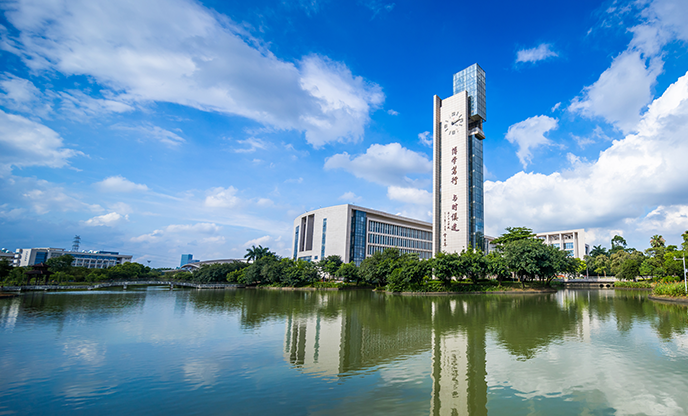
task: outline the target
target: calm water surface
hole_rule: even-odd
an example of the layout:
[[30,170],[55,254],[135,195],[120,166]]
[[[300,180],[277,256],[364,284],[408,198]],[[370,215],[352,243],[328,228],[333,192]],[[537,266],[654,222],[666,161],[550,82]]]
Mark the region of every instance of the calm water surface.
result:
[[646,292],[566,291],[546,295],[414,297],[393,296],[362,291],[340,292],[286,292],[255,290],[216,291],[172,290],[152,288],[123,291],[55,293],[30,293],[13,299],[0,299],[0,415],[77,414],[123,415],[192,414],[323,414],[549,415],[610,414],[687,415],[688,409],[688,308],[647,301]]

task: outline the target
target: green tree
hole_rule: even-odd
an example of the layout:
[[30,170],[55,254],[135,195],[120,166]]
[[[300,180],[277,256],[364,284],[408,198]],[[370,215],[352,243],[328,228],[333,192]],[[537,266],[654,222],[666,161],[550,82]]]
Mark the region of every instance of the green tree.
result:
[[397,248],[388,248],[380,252],[377,252],[363,260],[359,269],[362,278],[365,283],[378,287],[382,287],[386,286],[388,278],[396,267],[402,256]]
[[463,276],[461,268],[461,264],[458,253],[451,253],[439,252],[432,260],[432,265],[435,277],[445,285],[448,285],[455,276]]
[[501,283],[504,279],[509,278],[511,274],[508,268],[504,257],[501,252],[493,251],[486,256],[487,264],[487,271],[490,276],[494,276],[497,281]]
[[4,259],[0,259],[0,281],[3,281],[8,278],[13,267],[10,262],[6,259],[2,258]]
[[334,277],[336,273],[339,269],[343,263],[340,256],[336,255],[332,255],[324,258],[320,260],[317,264],[319,268],[322,272],[323,276],[329,278]]
[[623,237],[619,235],[615,235],[611,240],[611,248],[610,253],[615,253],[621,250],[625,250],[627,245],[626,241]]
[[265,248],[260,245],[257,248],[254,244],[250,249],[247,249],[247,252],[244,257],[250,262],[253,262],[265,256],[270,255],[274,255],[276,253],[270,252],[269,248],[265,247]]
[[514,274],[524,288],[526,282],[538,277],[549,283],[556,274],[567,269],[568,263],[565,259],[566,253],[554,247],[545,245],[541,240],[535,239],[521,239],[523,240],[512,241],[504,246],[504,257],[508,268]]
[[430,260],[419,260],[417,254],[410,254],[402,256],[396,264],[395,268],[390,275],[386,286],[386,290],[394,292],[405,291],[420,287],[423,281],[426,280],[431,273],[432,268]]
[[64,272],[68,274],[72,268],[72,264],[74,261],[74,257],[70,255],[63,255],[58,257],[54,257],[47,260],[46,263],[49,267],[49,271],[53,272]]
[[358,267],[353,263],[345,263],[340,266],[336,273],[336,277],[340,278],[345,282],[359,283],[361,280]]
[[606,248],[605,248],[600,245],[596,245],[598,246],[593,246],[593,249],[590,251],[589,256],[591,257],[595,257],[599,255],[607,255],[607,251]]
[[487,274],[487,260],[480,249],[476,250],[469,245],[468,249],[463,250],[459,256],[460,266],[460,270],[463,274],[466,277],[474,282],[476,282],[484,278]]
[[626,280],[635,280],[640,274],[640,268],[645,258],[642,252],[635,250],[629,252],[619,251],[612,256],[612,271],[617,279]]
[[525,239],[529,239],[535,237],[535,235],[530,228],[524,227],[505,227],[506,232],[499,237],[492,241],[492,243],[498,246],[504,246],[511,242]]
[[284,275],[283,283],[288,286],[293,287],[297,287],[311,284],[319,279],[318,269],[314,263],[303,260],[298,260],[294,261],[290,259],[282,259],[281,262],[285,267],[283,277]]
[[655,235],[651,237],[650,242],[651,247],[655,248],[664,247],[665,245],[665,239],[660,235]]

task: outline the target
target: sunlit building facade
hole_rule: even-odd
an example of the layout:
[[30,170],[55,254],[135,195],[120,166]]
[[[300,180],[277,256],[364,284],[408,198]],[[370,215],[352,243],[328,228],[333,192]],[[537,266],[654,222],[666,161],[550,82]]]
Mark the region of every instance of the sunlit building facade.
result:
[[432,227],[430,223],[348,204],[344,204],[311,211],[298,216],[294,221],[293,236],[293,258],[311,261],[318,261],[330,255],[338,255],[346,263],[352,262],[358,265],[367,257],[387,248],[397,248],[403,253],[417,253],[422,260],[432,258]]

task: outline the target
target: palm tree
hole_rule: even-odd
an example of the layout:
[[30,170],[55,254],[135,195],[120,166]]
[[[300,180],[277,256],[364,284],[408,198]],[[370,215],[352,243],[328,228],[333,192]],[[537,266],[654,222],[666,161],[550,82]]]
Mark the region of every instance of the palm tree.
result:
[[250,262],[256,261],[265,256],[270,255],[275,255],[270,251],[268,247],[263,248],[260,244],[257,248],[254,244],[250,249],[247,249],[247,252],[244,257]]
[[665,239],[660,235],[655,235],[651,237],[650,242],[651,247],[656,248],[663,247],[665,243]]
[[256,260],[257,260],[257,252],[260,250],[254,246],[256,245],[252,245],[252,247],[248,249],[247,248],[247,252],[244,257],[245,258],[246,258],[248,262],[252,262]]

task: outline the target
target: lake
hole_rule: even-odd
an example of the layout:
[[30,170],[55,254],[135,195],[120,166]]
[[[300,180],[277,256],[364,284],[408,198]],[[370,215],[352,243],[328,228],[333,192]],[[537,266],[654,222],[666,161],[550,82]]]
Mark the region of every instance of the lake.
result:
[[688,307],[648,301],[646,291],[565,290],[552,294],[506,295],[400,296],[363,291],[175,290],[153,287],[123,290],[76,292],[33,292],[0,301],[0,415],[88,414],[111,415],[201,414],[206,415],[249,414],[330,415],[391,414],[475,415],[688,414]]

